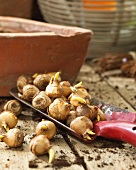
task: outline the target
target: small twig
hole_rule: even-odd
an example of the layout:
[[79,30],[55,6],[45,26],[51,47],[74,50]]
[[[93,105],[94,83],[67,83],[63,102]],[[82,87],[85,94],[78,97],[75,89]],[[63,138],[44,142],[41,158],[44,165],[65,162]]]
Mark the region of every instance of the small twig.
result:
[[131,60],[133,60],[133,58],[131,54],[117,54],[113,55],[109,54],[106,54],[104,57],[99,59],[98,64],[101,68],[102,71],[114,70],[115,69],[120,69],[123,63],[123,62],[127,62]]
[[133,61],[129,61],[123,64],[121,68],[121,69],[124,75],[125,74],[127,76],[129,76],[136,79],[136,60],[131,60]]

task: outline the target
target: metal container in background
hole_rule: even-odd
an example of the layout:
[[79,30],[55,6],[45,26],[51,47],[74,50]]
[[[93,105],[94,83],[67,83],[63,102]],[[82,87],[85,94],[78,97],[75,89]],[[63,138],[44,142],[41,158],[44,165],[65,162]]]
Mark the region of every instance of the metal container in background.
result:
[[122,53],[134,50],[136,52],[136,0],[92,0],[94,1],[86,0],[38,0],[39,7],[43,16],[46,21],[51,23],[65,25],[76,26],[84,28],[91,29],[94,33],[92,41],[89,47],[87,56],[88,58],[101,57],[107,53]]

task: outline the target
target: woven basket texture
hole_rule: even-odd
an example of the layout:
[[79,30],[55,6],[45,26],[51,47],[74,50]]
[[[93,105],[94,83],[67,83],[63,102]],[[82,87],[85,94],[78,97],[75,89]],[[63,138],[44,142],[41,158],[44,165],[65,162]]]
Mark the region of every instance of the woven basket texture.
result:
[[103,56],[105,53],[122,53],[132,51],[136,51],[136,0],[91,0],[38,0],[39,7],[43,16],[45,21],[56,24],[72,26],[76,26],[92,30],[94,34],[91,42],[89,46],[88,51],[87,57],[91,58]]

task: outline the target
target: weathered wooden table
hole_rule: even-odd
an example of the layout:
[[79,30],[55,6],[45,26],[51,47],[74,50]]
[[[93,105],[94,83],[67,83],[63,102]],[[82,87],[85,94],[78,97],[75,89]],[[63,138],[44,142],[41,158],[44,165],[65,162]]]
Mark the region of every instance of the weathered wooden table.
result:
[[[43,156],[36,156],[31,153],[28,147],[31,138],[34,132],[36,126],[39,120],[36,117],[38,114],[31,109],[24,106],[22,113],[19,117],[19,120],[17,126],[24,132],[25,136],[25,142],[21,148],[10,148],[4,143],[0,142],[0,170],[7,170],[5,169],[14,170],[28,170],[26,169],[40,170],[44,169],[53,170],[61,169],[66,170],[97,170],[101,169],[106,170],[132,170],[136,169],[136,148],[126,143],[118,141],[107,139],[100,137],[90,144],[82,143],[76,139],[65,132],[58,131],[58,133],[55,137],[51,142],[55,151],[55,161],[51,164],[48,163],[48,153]],[[96,73],[97,65],[91,61],[86,61],[82,68],[76,81],[82,81],[85,87],[89,88],[89,93],[94,97],[95,97],[124,109],[127,109],[133,112],[136,112],[136,83],[134,79],[128,78],[123,78],[116,76],[104,76]]]

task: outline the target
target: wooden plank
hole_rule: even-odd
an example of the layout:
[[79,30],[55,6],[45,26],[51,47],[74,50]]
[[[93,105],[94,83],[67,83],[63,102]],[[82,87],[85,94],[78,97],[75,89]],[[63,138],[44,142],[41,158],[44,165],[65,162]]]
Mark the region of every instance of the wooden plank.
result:
[[[128,144],[124,143],[120,141],[116,141],[99,137],[94,142],[90,144],[86,144],[82,143],[76,139],[66,134],[66,132],[62,132],[58,130],[58,132],[54,139],[51,142],[52,145],[55,152],[55,161],[51,164],[48,163],[48,154],[41,156],[36,156],[31,153],[28,147],[31,138],[32,138],[36,126],[39,120],[40,122],[39,114],[35,112],[31,109],[27,107],[23,107],[23,112],[18,118],[19,120],[17,126],[24,132],[25,136],[25,142],[21,148],[11,148],[7,147],[5,143],[0,143],[0,158],[1,169],[18,170],[18,169],[23,170],[31,169],[36,170],[40,169],[41,170],[45,169],[52,170],[58,169],[67,170],[91,170],[97,170],[101,169],[106,170],[125,169],[129,169],[133,170],[136,169],[135,160],[136,162],[136,148]],[[127,108],[131,111],[135,111],[128,102],[119,94],[124,92],[123,91],[117,92],[114,88],[117,84],[115,83],[116,79],[110,77],[107,82],[96,73],[97,67],[94,63],[92,67],[91,62],[85,62],[77,78],[76,82],[82,81],[84,86],[88,88],[90,94],[94,97],[101,99],[106,102],[110,103],[122,108]],[[119,87],[119,89],[124,89],[125,85],[123,87]],[[0,134],[2,134],[2,129],[0,129]],[[118,84],[121,84],[118,79]]]
[[[27,108],[27,109],[23,111],[21,115],[18,118],[18,122],[16,127],[20,128],[24,133],[25,135],[25,142],[24,142],[22,147],[16,148],[10,148],[3,142],[0,143],[0,160],[1,168],[3,169],[16,170],[21,169],[19,170],[35,169],[39,169],[41,170],[47,168],[50,170],[59,169],[68,170],[72,169],[74,170],[79,169],[84,170],[83,166],[81,165],[76,164],[76,157],[73,153],[69,146],[65,141],[61,134],[58,133],[52,141],[51,139],[51,143],[55,152],[55,159],[53,163],[51,164],[48,163],[48,154],[46,154],[42,156],[36,156],[30,152],[29,147],[29,143],[31,139],[33,136],[35,128],[38,122],[39,121],[34,121],[32,118],[36,113],[31,110],[32,109]],[[0,134],[3,134],[4,132],[1,128],[0,130]],[[39,116],[40,115],[36,116],[39,117]]]
[[[108,139],[105,139],[101,137],[96,138],[91,144],[84,144],[80,142],[74,138],[70,136],[68,136],[68,138],[72,144],[74,149],[78,152],[79,156],[84,158],[84,161],[86,165],[86,169],[89,170],[97,170],[101,169],[105,170],[126,169],[132,169],[132,170],[136,169],[136,163],[135,165],[136,155],[136,148],[132,146],[129,144],[119,141],[112,140]],[[98,75],[95,71],[97,70],[96,65],[95,70],[90,64],[86,63],[85,63],[83,67],[82,67],[79,75],[77,79],[77,83],[79,81],[83,81],[83,84],[89,89],[89,93],[94,97],[102,99],[102,100],[115,105],[124,109],[125,108],[129,109],[130,111],[134,111],[134,110],[128,102],[124,100],[120,94],[115,91],[111,86],[109,86],[107,82]],[[111,83],[115,82],[115,78]]]
[[124,169],[128,169],[135,170],[136,168],[136,163],[135,165],[136,157],[136,148],[128,144],[125,144],[119,141],[115,141],[107,139],[101,138],[97,138],[93,143],[89,144],[84,144],[69,136],[69,139],[75,149],[79,154],[80,157],[83,157],[86,164],[86,169],[89,170],[99,170],[99,169],[103,170],[107,170]]
[[120,95],[120,94],[116,92],[114,88],[110,87],[107,82],[103,79],[96,73],[94,68],[89,66],[87,62],[86,64],[84,64],[80,71],[80,73],[77,78],[76,82],[82,81],[84,86],[88,89],[90,94],[94,97],[98,98],[110,104],[112,104],[119,107],[123,109],[127,109],[134,112],[135,111],[128,102],[123,99]]
[[135,110],[136,112],[136,83],[134,79],[132,78],[113,77],[109,77],[107,80],[107,81],[110,85],[111,86],[114,88],[115,88],[116,91],[119,92],[122,97],[129,103],[130,103],[130,104]]

